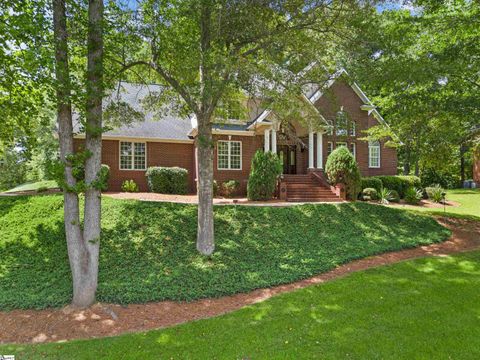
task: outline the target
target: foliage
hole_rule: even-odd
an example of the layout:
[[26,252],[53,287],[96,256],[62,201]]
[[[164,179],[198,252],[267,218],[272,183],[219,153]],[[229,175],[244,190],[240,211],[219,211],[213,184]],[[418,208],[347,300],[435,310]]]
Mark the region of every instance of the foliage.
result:
[[346,189],[347,197],[352,200],[356,199],[361,187],[361,177],[357,162],[351,153],[347,148],[342,146],[337,148],[328,156],[325,168],[326,174],[329,181],[332,185],[344,184]]
[[[345,277],[276,296],[224,315],[190,322],[169,328],[105,338],[42,344],[21,344],[1,345],[0,353],[13,354],[22,359],[34,359],[39,358],[80,360],[94,354],[101,359],[140,358],[146,360],[158,359],[158,354],[170,359],[242,359],[247,354],[250,359],[271,359],[281,357],[289,359],[317,359],[320,352],[325,359],[342,359],[347,356],[356,359],[431,359],[443,359],[445,354],[454,359],[480,359],[480,341],[477,335],[478,318],[472,315],[478,308],[478,300],[480,252],[476,251],[448,256],[427,257],[353,273]],[[340,336],[346,329],[355,329],[355,336]],[[321,319],[322,324],[312,324],[312,318]],[[448,341],[454,335],[456,341]]]
[[380,191],[383,186],[382,182],[379,178],[375,177],[371,176],[373,177],[362,177],[361,182],[361,187],[362,189],[369,188],[373,188],[378,192]]
[[378,194],[378,198],[381,204],[387,205],[392,197],[391,191],[386,188],[382,188],[380,192]]
[[283,168],[283,164],[277,155],[270,152],[265,152],[258,150],[255,154],[252,160],[251,169],[247,186],[247,195],[249,200],[268,200],[272,198],[275,192],[278,177],[281,175]]
[[26,183],[10,189],[5,192],[14,192],[33,191],[38,191],[39,188],[56,189],[58,188],[56,181],[52,180],[43,180],[45,181],[41,181],[30,183]]
[[125,180],[122,184],[121,189],[122,191],[127,192],[137,192],[139,191],[139,187],[138,186],[134,180]]
[[238,191],[240,187],[240,182],[237,180],[229,180],[224,182],[223,182],[221,186],[222,188],[222,194],[228,197],[234,196]]
[[372,188],[364,188],[362,192],[362,199],[367,201],[370,200],[377,200],[378,198],[378,193],[376,189]]
[[450,171],[440,170],[435,169],[428,167],[430,168],[425,168],[421,170],[420,176],[423,187],[431,186],[433,184],[438,184],[443,187],[449,189],[455,188],[459,187],[460,183],[460,178],[459,174],[453,172],[458,169],[451,169]]
[[25,158],[23,153],[17,149],[13,148],[8,148],[0,157],[0,191],[9,189],[21,184],[26,181],[26,174],[27,170]]
[[[371,255],[445,240],[450,233],[431,218],[401,210],[362,203],[307,205],[287,207],[222,206],[215,209],[215,220],[217,228],[217,252],[207,258],[195,251],[195,236],[197,229],[197,205],[117,200],[105,197],[102,200],[102,231],[98,301],[123,304],[165,300],[189,300],[233,294],[290,282],[330,270],[345,262]],[[65,305],[71,300],[71,283],[63,220],[63,197],[59,195],[42,196],[0,197],[0,298],[0,307],[4,310],[16,308],[40,308]]]
[[443,193],[446,191],[438,184],[436,184],[436,185],[428,187],[425,188],[425,190],[429,199],[435,202],[440,203],[443,199]]
[[406,189],[405,194],[405,202],[408,204],[414,204],[414,205],[418,204],[423,197],[423,193],[422,190],[412,187],[410,187]]
[[397,191],[395,190],[389,190],[389,194],[388,201],[398,203],[400,201],[400,197]]
[[383,187],[393,190],[397,191],[401,198],[404,198],[406,190],[410,187],[414,187],[421,188],[421,182],[419,178],[415,176],[405,176],[397,175],[395,176],[377,176],[376,178],[381,180]]
[[158,193],[171,194],[186,194],[188,189],[188,172],[186,169],[178,167],[148,167],[146,174],[150,191]]
[[218,195],[219,189],[219,188],[218,184],[216,180],[214,180],[213,183],[213,193],[214,197]]

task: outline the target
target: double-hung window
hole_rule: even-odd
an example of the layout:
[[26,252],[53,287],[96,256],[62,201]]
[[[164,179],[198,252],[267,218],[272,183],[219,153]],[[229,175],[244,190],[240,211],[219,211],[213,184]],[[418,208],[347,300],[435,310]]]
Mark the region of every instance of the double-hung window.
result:
[[120,170],[146,170],[146,143],[138,142],[130,142],[120,141]]
[[351,144],[350,142],[350,150],[354,158],[356,159],[356,143],[352,142]]
[[380,143],[377,141],[370,141],[368,146],[369,154],[369,167],[372,168],[380,168]]
[[327,145],[327,157],[332,153],[333,149],[333,144],[332,142],[328,142]]
[[241,141],[224,141],[222,140],[217,142],[217,166],[218,170],[242,170],[242,147]]

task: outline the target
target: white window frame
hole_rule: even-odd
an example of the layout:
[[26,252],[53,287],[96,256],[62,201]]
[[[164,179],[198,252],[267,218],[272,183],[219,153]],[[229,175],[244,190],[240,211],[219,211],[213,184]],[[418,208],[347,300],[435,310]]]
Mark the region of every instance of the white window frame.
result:
[[355,142],[351,142],[350,145],[350,149],[349,149],[352,153],[353,156],[356,160],[356,144]]
[[333,148],[333,142],[329,141],[328,143],[327,141],[327,157],[332,153],[334,149]]
[[[148,156],[147,155],[147,144],[146,142],[136,141],[126,141],[120,140],[119,143],[119,170],[124,171],[146,171],[148,166],[147,163]],[[145,164],[144,168],[140,169],[136,169],[134,168],[135,164],[135,144],[144,144],[145,148]],[[127,168],[122,168],[121,162],[122,156],[122,152],[121,147],[122,143],[130,143],[131,145],[131,168],[125,169]]]
[[[369,168],[380,168],[381,166],[381,146],[379,141],[370,141],[368,144],[368,158]],[[377,149],[378,153],[378,164],[374,164],[373,162],[372,151],[374,148]]]
[[[217,170],[222,170],[222,171],[226,170],[231,171],[241,171],[243,167],[243,156],[242,141],[234,140],[218,140],[217,144],[218,143],[228,143],[227,147],[228,151],[227,155],[228,159],[228,163],[227,168],[221,168],[220,166],[219,157],[220,155],[218,149],[218,144],[217,147]],[[231,144],[233,143],[239,143],[240,145],[240,168],[231,168]]]

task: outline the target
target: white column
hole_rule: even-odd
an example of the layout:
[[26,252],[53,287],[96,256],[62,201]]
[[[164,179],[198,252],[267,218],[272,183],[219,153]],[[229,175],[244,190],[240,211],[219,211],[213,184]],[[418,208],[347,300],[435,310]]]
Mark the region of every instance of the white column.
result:
[[317,132],[317,141],[316,154],[317,166],[315,166],[319,169],[323,169],[323,133],[319,132]]
[[276,132],[275,128],[272,128],[272,142],[271,151],[276,154],[277,152],[277,141]]
[[270,151],[270,130],[265,130],[264,135],[264,151],[266,152]]
[[314,167],[314,134],[313,132],[309,132],[309,147],[308,151],[309,169],[315,168]]

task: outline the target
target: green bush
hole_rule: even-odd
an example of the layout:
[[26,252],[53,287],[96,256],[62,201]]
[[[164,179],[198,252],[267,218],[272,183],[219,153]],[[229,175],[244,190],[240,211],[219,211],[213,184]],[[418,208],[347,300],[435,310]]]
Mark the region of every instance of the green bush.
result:
[[377,177],[363,177],[361,180],[361,189],[372,188],[374,188],[377,192],[381,191],[381,190],[383,186],[382,181]]
[[414,187],[410,187],[406,189],[405,194],[405,199],[406,203],[415,205],[419,203],[423,196],[422,190],[418,189]]
[[428,198],[433,201],[439,203],[443,200],[443,193],[446,191],[438,184],[425,188],[426,193]]
[[378,193],[376,189],[374,188],[364,188],[362,192],[362,199],[367,201],[370,200],[377,200],[378,198]]
[[389,190],[386,188],[382,188],[380,192],[378,193],[378,197],[381,204],[385,204],[385,205],[389,204],[390,200],[392,196],[391,194],[391,190]]
[[110,176],[110,169],[108,165],[102,163],[98,180],[98,188],[103,191],[106,191],[108,188],[108,183]]
[[277,178],[281,175],[283,168],[283,164],[277,155],[271,152],[265,152],[258,150],[255,154],[252,160],[251,169],[247,186],[247,195],[249,200],[270,200],[273,196],[275,192],[277,182]]
[[394,176],[377,176],[377,178],[381,180],[383,187],[388,189],[397,191],[401,198],[404,198],[406,190],[410,187],[421,188],[421,182],[419,177],[413,176],[407,176],[398,175]]
[[178,167],[148,167],[146,174],[150,191],[157,193],[172,194],[186,194],[188,189],[188,172],[186,169]]
[[137,192],[139,191],[139,187],[138,186],[135,182],[134,180],[126,180],[122,183],[121,189],[125,192]]
[[398,202],[400,201],[400,197],[397,191],[395,190],[389,190],[390,194],[389,198],[387,199],[391,202],[399,203]]
[[347,196],[350,200],[356,200],[358,194],[361,186],[361,175],[357,164],[351,152],[345,147],[341,146],[336,149],[328,156],[325,168],[327,178],[332,185],[334,186],[338,184],[344,184]]
[[426,168],[421,171],[420,175],[422,186],[424,187],[431,186],[431,184],[439,184],[441,187],[450,189],[455,188],[461,185],[461,181],[460,177],[457,173],[457,168],[450,169],[438,170],[430,168]]
[[222,183],[222,192],[224,196],[229,197],[233,196],[237,194],[240,187],[240,182],[237,180],[229,180]]

